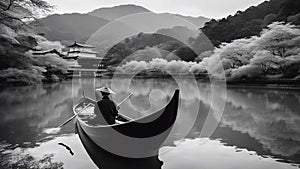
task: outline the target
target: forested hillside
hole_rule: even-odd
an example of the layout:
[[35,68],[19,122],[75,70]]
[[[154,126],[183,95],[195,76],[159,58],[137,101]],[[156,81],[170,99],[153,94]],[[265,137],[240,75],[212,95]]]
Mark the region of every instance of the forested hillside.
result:
[[208,37],[215,46],[219,46],[221,43],[226,42],[228,43],[235,39],[246,38],[257,35],[266,27],[273,22],[277,21],[290,22],[299,26],[300,22],[300,0],[269,0],[271,1],[266,1],[261,4],[257,6],[253,6],[249,8],[245,11],[239,11],[233,16],[229,16],[220,20],[212,20],[206,23],[202,30]]
[[185,74],[190,72],[196,75],[209,77],[222,78],[224,72],[227,82],[238,82],[255,83],[258,81],[266,82],[271,80],[273,84],[282,80],[299,81],[300,77],[300,31],[299,27],[290,24],[286,24],[279,22],[274,22],[256,36],[252,36],[251,38],[242,38],[229,43],[225,43],[211,51],[205,52],[198,56],[198,62],[173,61],[168,61],[163,58],[153,59],[149,61],[132,61],[120,67],[119,71],[129,73],[137,73],[145,69],[158,69],[166,71],[165,72]]
[[[173,60],[178,60],[193,61],[197,57],[196,53],[183,43],[171,37],[165,35],[157,34],[149,34],[141,33],[135,36],[127,38],[121,42],[115,45],[106,53],[105,57],[106,63],[104,64],[111,65],[117,65],[121,63],[121,62],[125,63],[133,60],[140,61],[150,61],[154,58],[162,58],[168,60],[168,61]],[[174,55],[170,55],[171,52]]]

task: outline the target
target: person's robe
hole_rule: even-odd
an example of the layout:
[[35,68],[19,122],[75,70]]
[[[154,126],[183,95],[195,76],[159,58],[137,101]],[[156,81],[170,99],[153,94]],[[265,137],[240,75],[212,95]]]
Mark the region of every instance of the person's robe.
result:
[[101,99],[103,100],[98,101],[96,106],[95,107],[94,111],[96,115],[96,116],[95,120],[98,121],[96,122],[102,125],[108,125],[106,124],[112,125],[110,124],[115,124],[115,120],[118,113],[115,103],[111,100],[110,100],[108,96],[105,96]]

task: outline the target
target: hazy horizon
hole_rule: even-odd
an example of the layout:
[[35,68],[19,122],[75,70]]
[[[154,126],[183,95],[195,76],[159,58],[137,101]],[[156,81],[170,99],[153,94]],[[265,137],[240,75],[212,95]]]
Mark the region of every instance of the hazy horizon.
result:
[[135,0],[112,0],[108,1],[90,0],[83,1],[77,0],[47,0],[50,4],[55,5],[55,9],[53,13],[63,14],[64,13],[87,13],[99,8],[103,8],[116,6],[130,4],[141,6],[151,11],[158,13],[163,13],[167,12],[170,13],[196,17],[202,16],[203,17],[219,19],[225,17],[229,15],[233,15],[239,10],[244,10],[251,6],[255,6],[263,2],[265,0],[230,0],[224,1],[212,0],[208,1],[200,0],[192,0],[188,1],[178,0],[164,0],[163,2],[158,0],[147,1]]

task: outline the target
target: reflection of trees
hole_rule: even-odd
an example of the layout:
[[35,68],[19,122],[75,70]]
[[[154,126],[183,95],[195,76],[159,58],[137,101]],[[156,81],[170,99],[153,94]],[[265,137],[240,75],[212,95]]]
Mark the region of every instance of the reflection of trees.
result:
[[300,150],[300,115],[299,113],[300,107],[298,98],[300,93],[280,91],[263,91],[258,89],[252,90],[241,90],[237,89],[235,90],[228,90],[227,101],[227,105],[223,117],[222,123],[232,128],[233,130],[248,134],[256,139],[273,153],[285,156],[291,156],[298,153]]
[[32,156],[28,154],[17,154],[10,156],[4,155],[0,162],[0,168],[11,168],[34,169],[50,169],[48,168],[55,169],[59,169],[63,168],[63,163],[61,162],[54,162],[53,159],[54,155],[52,154],[48,154],[44,155],[41,159],[37,159]]
[[0,139],[5,141],[10,144],[21,144],[25,142],[29,142],[34,145],[37,139],[43,128],[53,127],[59,125],[63,120],[68,118],[71,113],[72,115],[72,86],[69,84],[52,84],[54,85],[36,86],[26,87],[8,88],[0,92],[0,105],[1,107],[0,114],[2,118],[0,120],[0,131],[1,129]]

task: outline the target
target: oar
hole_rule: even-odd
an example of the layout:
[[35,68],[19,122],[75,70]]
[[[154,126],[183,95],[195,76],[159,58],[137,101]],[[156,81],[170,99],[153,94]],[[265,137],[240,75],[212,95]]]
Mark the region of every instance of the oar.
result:
[[60,128],[72,120],[77,116],[83,111],[91,105],[93,104],[91,103],[90,103],[81,110],[70,118],[59,126],[57,127]]
[[68,123],[81,113],[83,111],[91,105],[93,103],[90,103],[82,109],[77,113],[63,123],[57,127],[53,128],[45,129],[44,132],[48,134],[58,134],[56,133],[60,132],[61,128],[62,127]]
[[[89,103],[88,105],[81,110],[79,110],[81,111],[77,113],[70,118],[59,126],[58,127],[60,128],[65,125],[77,116],[90,105],[93,103]],[[121,105],[133,95],[133,93],[131,93],[124,99],[122,99],[124,100],[120,102],[117,106],[118,107]]]
[[[83,111],[91,105],[93,103],[90,103],[81,110],[70,118],[63,123],[57,127],[56,128],[52,128],[44,130],[45,133],[51,134],[55,134],[59,132],[61,128],[62,127],[71,121],[76,117]],[[118,108],[121,105],[130,98],[133,94],[132,91],[128,96],[121,101],[117,106]]]
[[117,106],[118,107],[121,105],[130,98],[133,94],[132,91],[128,96],[121,101]]

